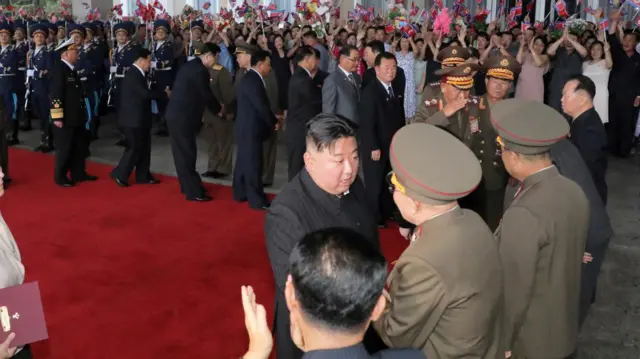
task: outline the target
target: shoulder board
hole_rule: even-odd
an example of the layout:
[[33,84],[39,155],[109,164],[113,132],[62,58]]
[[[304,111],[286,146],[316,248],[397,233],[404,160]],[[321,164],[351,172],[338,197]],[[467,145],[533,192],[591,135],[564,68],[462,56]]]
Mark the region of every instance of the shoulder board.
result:
[[428,108],[436,106],[438,104],[438,100],[435,98],[431,98],[433,99],[428,99],[424,101],[425,106]]
[[440,82],[434,82],[432,83],[427,84],[431,87],[440,87]]
[[213,64],[213,70],[217,70],[218,71],[223,69],[223,66],[219,64],[215,64],[214,66]]
[[479,98],[476,96],[469,96],[467,99],[467,103],[470,104],[476,104],[476,106],[479,102]]

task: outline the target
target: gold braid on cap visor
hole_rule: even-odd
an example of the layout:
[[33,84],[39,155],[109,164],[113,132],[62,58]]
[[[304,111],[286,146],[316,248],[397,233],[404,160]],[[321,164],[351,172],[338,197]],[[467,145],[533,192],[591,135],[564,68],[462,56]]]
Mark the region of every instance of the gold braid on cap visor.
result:
[[465,61],[465,59],[461,57],[451,57],[443,60],[441,64],[446,67],[451,67],[459,65],[464,63]]
[[514,80],[514,72],[508,69],[502,68],[492,68],[488,70],[486,75],[490,77],[494,77],[500,79],[512,81]]
[[393,174],[390,181],[397,191],[403,193],[401,194],[406,194],[406,190],[405,188],[398,180],[395,173],[393,173]]
[[474,82],[473,77],[469,76],[447,76],[445,82],[460,89],[466,90],[472,88],[474,84]]

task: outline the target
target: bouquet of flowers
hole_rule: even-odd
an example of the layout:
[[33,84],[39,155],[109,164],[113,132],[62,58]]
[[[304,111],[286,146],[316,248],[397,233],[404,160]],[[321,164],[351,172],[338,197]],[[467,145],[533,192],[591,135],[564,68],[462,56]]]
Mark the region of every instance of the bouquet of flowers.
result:
[[394,7],[392,8],[391,8],[388,14],[388,18],[392,21],[394,21],[397,17],[401,17],[402,15],[401,9],[398,7]]
[[584,31],[588,29],[588,23],[586,20],[582,19],[574,18],[570,18],[565,22],[565,26],[568,26],[570,32],[573,33],[578,34],[576,35],[581,36]]

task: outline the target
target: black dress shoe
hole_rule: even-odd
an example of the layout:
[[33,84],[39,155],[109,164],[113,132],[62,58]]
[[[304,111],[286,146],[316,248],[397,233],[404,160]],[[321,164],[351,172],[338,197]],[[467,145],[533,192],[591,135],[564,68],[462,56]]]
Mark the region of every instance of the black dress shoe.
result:
[[267,182],[269,183],[265,183],[264,182],[263,187],[271,187],[273,184],[273,182]]
[[216,179],[220,179],[228,176],[228,174],[221,173],[216,171],[207,171],[202,174],[203,177]]
[[125,147],[126,145],[126,140],[122,139],[120,140],[116,143],[116,146],[121,147]]
[[136,184],[159,184],[160,182],[160,181],[153,178],[152,178],[148,180],[144,180],[140,181],[136,180]]
[[123,181],[116,177],[112,177],[112,178],[117,185],[124,188],[124,187],[128,187],[130,185],[127,182]]
[[165,137],[169,136],[169,134],[167,130],[165,129],[160,129],[155,132],[155,135],[161,137]]
[[211,196],[207,195],[202,195],[204,196],[196,197],[187,197],[187,199],[188,201],[203,202],[211,201],[213,199]]
[[270,203],[266,203],[258,207],[251,207],[252,209],[264,211],[268,210],[270,206]]
[[89,175],[90,174],[85,174],[84,176],[77,178],[72,179],[76,182],[77,182],[96,181],[98,178],[97,176]]
[[20,126],[20,130],[25,131],[27,132],[32,130],[32,126],[29,124],[24,125]]

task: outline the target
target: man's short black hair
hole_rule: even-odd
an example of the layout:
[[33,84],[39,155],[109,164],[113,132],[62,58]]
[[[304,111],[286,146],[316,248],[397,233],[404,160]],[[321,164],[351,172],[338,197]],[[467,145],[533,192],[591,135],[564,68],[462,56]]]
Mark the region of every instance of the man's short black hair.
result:
[[393,53],[383,52],[381,53],[380,53],[376,56],[374,66],[378,67],[383,59],[391,60],[392,59],[397,65],[397,60]]
[[207,42],[204,44],[204,48],[202,51],[202,55],[206,55],[206,54],[210,53],[214,56],[218,54],[221,51],[219,46],[216,44],[211,42]]
[[260,49],[252,53],[251,60],[251,66],[253,67],[260,63],[264,62],[268,57],[269,59],[271,54],[268,51]]
[[356,47],[352,45],[345,45],[341,47],[339,53],[340,56],[350,57],[352,51],[358,51],[357,47]]
[[624,37],[629,36],[633,36],[636,42],[640,42],[640,36],[638,33],[638,32],[631,30],[626,30],[624,34]]
[[339,115],[322,113],[317,115],[308,122],[306,128],[306,136],[307,144],[313,146],[318,151],[322,151],[327,148],[330,148],[338,140],[342,138],[355,137],[358,126],[353,122]]
[[317,35],[315,31],[310,30],[303,33],[303,38],[307,38],[312,37],[312,38],[317,39]]
[[313,47],[309,46],[302,46],[297,49],[295,54],[294,63],[297,64],[299,63],[305,59],[312,56],[316,56],[315,50]]
[[365,45],[365,49],[366,47],[370,48],[372,53],[376,54],[380,54],[385,52],[384,42],[377,40],[372,40]]
[[595,96],[596,92],[596,87],[594,82],[588,77],[584,75],[580,74],[578,75],[574,75],[569,78],[567,82],[572,81],[577,81],[576,87],[573,92],[576,92],[582,90],[586,92],[589,96],[592,101]]
[[376,27],[376,32],[379,31],[384,31],[386,35],[386,30],[385,26],[381,25],[380,25]]
[[134,54],[134,61],[136,61],[141,58],[142,58],[146,59],[149,58],[151,54],[150,50],[149,50],[145,48],[139,47],[137,51]]
[[357,333],[365,328],[382,293],[387,275],[387,263],[382,254],[360,234],[350,229],[340,228],[329,228],[310,233],[297,243],[290,256],[289,263],[296,298],[305,317],[314,323],[329,330],[350,333]]

